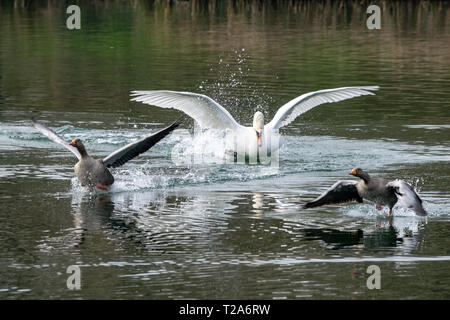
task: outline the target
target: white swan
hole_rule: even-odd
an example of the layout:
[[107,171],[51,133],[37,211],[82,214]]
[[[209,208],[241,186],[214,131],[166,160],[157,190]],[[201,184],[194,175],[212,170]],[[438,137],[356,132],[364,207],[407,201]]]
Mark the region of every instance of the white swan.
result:
[[276,113],[273,119],[268,124],[264,125],[264,115],[259,111],[255,113],[252,127],[243,126],[238,123],[225,108],[206,95],[187,92],[181,92],[161,90],[145,91],[132,91],[130,96],[135,96],[131,100],[163,108],[170,108],[182,111],[194,119],[202,129],[215,129],[231,131],[234,135],[237,142],[234,149],[239,154],[241,150],[245,150],[246,154],[251,157],[256,157],[260,149],[266,150],[268,154],[278,149],[280,145],[274,137],[280,128],[292,122],[300,115],[321,104],[326,103],[336,102],[364,95],[373,95],[372,91],[377,90],[379,86],[362,86],[358,87],[346,87],[322,90],[304,94],[290,101],[281,107]]

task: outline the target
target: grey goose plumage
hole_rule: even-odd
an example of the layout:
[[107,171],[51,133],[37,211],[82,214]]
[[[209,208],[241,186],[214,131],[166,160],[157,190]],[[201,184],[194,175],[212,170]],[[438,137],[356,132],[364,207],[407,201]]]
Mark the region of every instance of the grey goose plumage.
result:
[[366,199],[375,203],[378,210],[383,206],[388,206],[390,210],[388,214],[392,214],[392,209],[398,201],[403,206],[414,210],[417,215],[425,216],[427,214],[422,205],[422,201],[413,188],[403,180],[388,181],[382,178],[376,178],[372,177],[365,171],[360,168],[355,168],[349,173],[361,179],[359,181],[349,180],[342,180],[337,182],[330,188],[316,199],[304,205],[304,208],[311,208],[329,204],[335,204],[354,201],[361,203]]
[[63,146],[73,153],[79,160],[74,169],[76,175],[82,186],[91,187],[95,187],[108,191],[110,186],[114,183],[114,178],[108,169],[118,167],[124,164],[128,161],[145,152],[148,150],[179,126],[181,122],[177,120],[169,126],[155,133],[146,136],[119,149],[102,159],[95,159],[88,154],[85,147],[80,139],[75,139],[71,142],[67,143],[52,130],[43,124],[37,121],[33,117],[32,121],[35,128],[55,142]]

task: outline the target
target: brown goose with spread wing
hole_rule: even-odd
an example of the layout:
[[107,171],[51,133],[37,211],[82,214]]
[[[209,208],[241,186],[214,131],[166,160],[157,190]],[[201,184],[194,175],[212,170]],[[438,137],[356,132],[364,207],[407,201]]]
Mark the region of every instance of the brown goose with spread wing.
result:
[[79,161],[75,166],[74,171],[82,186],[90,187],[94,187],[108,191],[110,187],[114,182],[114,177],[107,168],[118,167],[124,164],[128,161],[145,152],[169,134],[180,125],[180,121],[176,121],[169,126],[155,133],[146,136],[119,149],[102,159],[95,159],[88,154],[85,147],[80,139],[75,139],[69,143],[65,141],[49,128],[36,120],[32,119],[34,127],[53,141],[63,146],[75,154]]
[[414,210],[417,215],[424,216],[427,214],[422,205],[422,201],[413,188],[403,180],[399,180],[389,181],[382,178],[371,177],[367,172],[359,168],[355,168],[349,174],[360,178],[360,181],[348,180],[341,180],[336,183],[315,200],[306,204],[303,208],[311,208],[329,204],[335,204],[353,201],[361,203],[366,199],[375,203],[377,209],[381,210],[383,205],[389,207],[389,214],[392,214],[392,209],[398,201],[403,206]]

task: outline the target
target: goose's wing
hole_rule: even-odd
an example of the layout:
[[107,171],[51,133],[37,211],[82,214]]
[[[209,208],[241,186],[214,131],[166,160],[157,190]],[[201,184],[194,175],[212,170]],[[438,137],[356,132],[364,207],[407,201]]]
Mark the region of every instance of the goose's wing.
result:
[[417,215],[424,216],[428,214],[424,209],[422,205],[422,200],[411,185],[402,180],[395,180],[388,183],[387,186],[392,188],[398,199],[400,204],[405,207],[413,210]]
[[78,150],[74,147],[70,145],[60,137],[52,130],[43,124],[32,118],[32,122],[35,128],[50,139],[51,140],[63,146],[70,151],[79,159],[81,159],[81,156]]
[[273,129],[278,129],[292,122],[300,115],[321,104],[326,103],[336,102],[364,95],[375,95],[370,90],[377,90],[379,86],[364,86],[360,87],[346,87],[331,89],[327,89],[304,94],[290,101],[281,107],[277,112],[271,122],[266,125]]
[[337,204],[345,202],[356,201],[362,203],[363,199],[359,196],[356,185],[359,182],[352,180],[341,180],[338,181],[315,200],[304,205],[304,208],[311,208],[329,204]]
[[124,164],[130,160],[143,153],[150,149],[153,146],[179,126],[181,122],[178,120],[166,128],[165,128],[157,132],[144,137],[121,148],[115,151],[102,160],[106,167],[118,167]]
[[212,99],[205,95],[187,92],[165,91],[132,91],[130,95],[135,97],[130,100],[132,101],[136,101],[163,108],[170,108],[182,111],[194,119],[201,128],[223,129],[236,129],[241,127],[226,109]]

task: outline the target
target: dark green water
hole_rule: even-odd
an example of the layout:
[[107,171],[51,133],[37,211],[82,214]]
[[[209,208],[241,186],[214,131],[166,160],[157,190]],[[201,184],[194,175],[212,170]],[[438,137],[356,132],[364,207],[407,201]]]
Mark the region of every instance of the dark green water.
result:
[[[229,298],[296,299],[450,299],[450,101],[450,7],[448,2],[377,2],[381,8],[381,30],[366,29],[366,2],[285,3],[180,1],[171,4],[134,1],[81,2],[81,30],[66,29],[66,3],[57,1],[7,2],[0,3],[0,299],[112,298],[117,299]],[[68,141],[79,136],[94,156],[104,156],[121,146],[170,123],[182,114],[178,111],[162,109],[128,101],[130,90],[165,89],[205,93],[224,105],[240,123],[249,125],[257,109],[270,119],[282,104],[304,93],[321,89],[361,85],[380,85],[375,95],[319,106],[281,130],[285,142],[280,151],[280,167],[210,164],[183,166],[171,162],[171,151],[177,144],[189,144],[193,121],[189,121],[150,151],[113,172],[117,181],[110,195],[98,196],[83,192],[73,174],[74,156],[38,133],[30,123],[32,115],[44,121]],[[301,207],[339,179],[348,179],[348,172],[357,165],[380,177],[405,179],[419,191],[429,215],[423,219],[411,212],[396,206],[392,219],[369,204],[351,204],[306,210]],[[68,265],[81,266],[81,290],[70,291],[66,285]],[[381,290],[368,290],[366,267],[376,264],[381,270]]]

